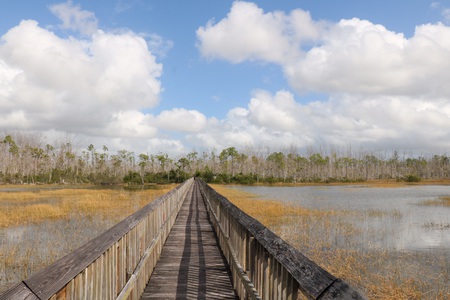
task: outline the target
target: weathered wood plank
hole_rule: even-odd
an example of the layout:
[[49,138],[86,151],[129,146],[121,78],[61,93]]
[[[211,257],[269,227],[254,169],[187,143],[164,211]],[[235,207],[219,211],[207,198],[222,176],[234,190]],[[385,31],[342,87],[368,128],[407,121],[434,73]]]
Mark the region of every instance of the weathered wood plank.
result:
[[18,299],[33,300],[39,300],[39,299],[22,281],[15,286],[7,291],[1,295],[0,296],[0,300]]
[[151,276],[147,286],[141,299],[196,299],[200,298],[215,299],[237,299],[232,286],[228,267],[221,253],[213,230],[200,195],[196,189],[191,191],[180,210],[177,218],[163,249],[161,256]]
[[335,299],[342,300],[356,300],[365,299],[364,297],[346,283],[340,279],[338,279],[321,295],[320,299],[327,300]]

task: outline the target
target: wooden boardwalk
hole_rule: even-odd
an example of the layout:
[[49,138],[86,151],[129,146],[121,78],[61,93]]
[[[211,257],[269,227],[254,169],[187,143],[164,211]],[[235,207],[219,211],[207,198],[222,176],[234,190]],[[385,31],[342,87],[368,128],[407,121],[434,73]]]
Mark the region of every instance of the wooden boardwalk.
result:
[[0,300],[75,299],[112,299],[125,300],[148,299],[238,299],[237,294],[243,299],[295,299],[299,297],[311,299],[366,299],[361,293],[320,267],[256,220],[242,211],[200,179],[191,178],[144,207],[94,239],[47,267],[32,275],[1,295]]
[[210,221],[209,221],[205,206],[197,184],[194,184],[189,191],[164,247],[159,260],[141,299],[238,299],[232,286],[229,267],[219,247],[217,239]]

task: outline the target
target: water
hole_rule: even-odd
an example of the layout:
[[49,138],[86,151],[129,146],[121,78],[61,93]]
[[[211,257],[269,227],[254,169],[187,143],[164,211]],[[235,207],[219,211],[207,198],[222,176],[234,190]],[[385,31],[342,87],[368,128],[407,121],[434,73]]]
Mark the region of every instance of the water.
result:
[[235,188],[258,195],[263,199],[277,200],[297,204],[307,208],[323,210],[342,210],[354,212],[362,217],[348,218],[350,222],[359,229],[361,233],[354,237],[354,242],[358,242],[363,247],[369,249],[377,248],[392,250],[412,250],[438,252],[447,253],[450,257],[450,207],[437,205],[423,205],[426,200],[438,200],[440,196],[450,196],[450,186],[411,186],[395,188],[385,188],[358,186],[312,186],[290,187],[242,186],[235,186]]

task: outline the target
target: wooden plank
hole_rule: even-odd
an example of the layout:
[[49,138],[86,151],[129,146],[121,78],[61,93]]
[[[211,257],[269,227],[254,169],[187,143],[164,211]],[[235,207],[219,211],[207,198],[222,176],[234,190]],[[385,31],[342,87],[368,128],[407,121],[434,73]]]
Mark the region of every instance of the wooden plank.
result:
[[177,218],[164,247],[159,260],[141,299],[168,299],[172,298],[189,299],[207,298],[216,299],[236,299],[227,265],[220,251],[214,231],[208,219],[205,207],[199,194],[193,190],[191,194],[183,204]]
[[15,299],[34,300],[39,300],[39,299],[22,281],[15,286],[7,291],[1,295],[0,296],[0,300],[11,300]]
[[364,299],[366,298],[361,295],[362,294],[351,287],[346,283],[340,279],[337,279],[320,297],[321,300],[332,300],[330,299],[339,300],[357,300]]

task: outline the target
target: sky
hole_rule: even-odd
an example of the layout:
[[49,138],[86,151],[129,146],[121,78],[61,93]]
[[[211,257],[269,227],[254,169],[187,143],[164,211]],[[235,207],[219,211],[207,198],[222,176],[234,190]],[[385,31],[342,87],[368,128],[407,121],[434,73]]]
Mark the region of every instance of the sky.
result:
[[16,0],[0,2],[0,133],[25,132],[50,140],[67,139],[80,148],[93,144],[99,149],[105,145],[111,150],[126,150],[138,153],[181,155],[192,151],[219,150],[230,147],[240,149],[269,149],[276,151],[330,147],[372,150],[399,150],[417,153],[447,153],[450,149],[450,1],[400,0],[361,1],[357,0],[332,1],[328,0],[229,1],[193,0],[189,1],[111,0],[50,1],[46,0]]

